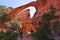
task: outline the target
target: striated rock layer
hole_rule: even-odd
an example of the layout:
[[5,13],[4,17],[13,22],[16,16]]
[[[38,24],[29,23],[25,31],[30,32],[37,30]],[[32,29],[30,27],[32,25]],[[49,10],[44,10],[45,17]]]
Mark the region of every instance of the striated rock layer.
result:
[[[31,26],[31,24],[33,28],[35,28],[37,27],[37,25],[38,27],[40,22],[39,22],[41,19],[41,15],[42,17],[43,13],[51,11],[50,10],[50,6],[53,5],[56,9],[56,14],[59,14],[59,15],[56,16],[59,16],[60,15],[59,12],[60,14],[60,0],[35,0],[37,1],[33,1],[25,5],[15,8],[11,13],[10,15],[9,13],[9,16],[12,20],[19,12],[20,14],[19,19],[22,21],[23,25],[24,26],[26,26],[22,28],[26,28],[23,30],[27,29],[25,30],[29,30],[29,29]],[[36,12],[32,18],[30,20],[30,17],[29,10],[25,10],[28,12],[23,11],[24,14],[20,13],[22,10],[30,6],[34,6],[36,8]],[[34,22],[36,24],[34,25],[33,25]],[[36,27],[33,27],[35,26],[36,26]],[[60,18],[59,17],[59,19],[60,19]],[[25,23],[23,23],[23,22],[24,22]],[[27,25],[28,25],[28,26],[27,27]],[[28,27],[29,27],[29,28],[28,29]]]

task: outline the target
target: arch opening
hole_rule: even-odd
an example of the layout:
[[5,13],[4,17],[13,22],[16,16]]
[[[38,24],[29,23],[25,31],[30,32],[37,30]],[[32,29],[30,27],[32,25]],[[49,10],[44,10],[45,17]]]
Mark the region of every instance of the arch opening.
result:
[[29,9],[30,9],[30,17],[31,19],[34,15],[36,11],[36,8],[33,6],[31,6],[27,8],[24,10]]

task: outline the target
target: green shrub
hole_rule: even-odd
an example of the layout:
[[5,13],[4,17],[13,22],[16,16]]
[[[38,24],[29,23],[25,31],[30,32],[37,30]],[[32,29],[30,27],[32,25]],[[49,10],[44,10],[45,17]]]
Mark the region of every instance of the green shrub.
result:
[[0,40],[17,40],[18,36],[18,33],[17,32],[7,31],[4,33],[2,30],[0,33]]

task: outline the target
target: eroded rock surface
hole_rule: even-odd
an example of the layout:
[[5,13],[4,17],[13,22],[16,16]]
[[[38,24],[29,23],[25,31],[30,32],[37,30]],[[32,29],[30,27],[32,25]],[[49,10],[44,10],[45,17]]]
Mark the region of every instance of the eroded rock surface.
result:
[[[39,21],[41,20],[41,16],[46,12],[49,12],[50,10],[50,6],[52,5],[56,8],[56,12],[59,11],[60,11],[60,0],[36,0],[38,1],[34,1],[29,3],[25,5],[23,5],[14,9],[9,16],[12,20],[18,13],[20,13],[18,17],[20,21],[22,21],[24,29],[25,30],[27,30],[32,27],[35,28],[34,26],[36,26],[36,27],[39,26]],[[21,13],[22,10],[30,6],[34,6],[36,8],[36,12],[32,18],[30,20],[30,17],[29,10],[26,10]],[[34,21],[35,25],[33,25],[32,21],[33,23]],[[58,14],[57,12],[56,14]]]

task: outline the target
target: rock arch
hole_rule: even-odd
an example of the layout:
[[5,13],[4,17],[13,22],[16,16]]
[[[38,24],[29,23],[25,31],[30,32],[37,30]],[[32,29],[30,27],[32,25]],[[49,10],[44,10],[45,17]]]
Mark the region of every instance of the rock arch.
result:
[[[11,13],[11,14],[8,15],[12,18],[14,18],[15,17],[17,13],[18,13],[24,9],[30,6],[34,6],[36,8],[36,12],[35,15],[37,15],[41,12],[43,12],[47,11],[47,8],[48,10],[51,5],[55,5],[56,9],[59,10],[60,10],[59,6],[60,8],[59,3],[60,0],[52,0],[52,3],[51,0],[46,0],[40,1],[42,0],[35,0],[37,1],[33,1],[25,5],[15,8]],[[45,4],[45,2],[46,2],[46,3]],[[57,5],[58,5],[58,6],[57,7]],[[12,17],[12,15],[13,15],[13,16]]]
[[[42,16],[44,12],[47,12],[50,11],[50,6],[53,5],[56,7],[56,11],[60,11],[60,6],[59,3],[60,1],[59,0],[47,0],[45,1],[45,0],[42,1],[41,0],[34,1],[27,4],[16,8],[11,12],[11,14],[9,14],[9,16],[12,19],[20,12],[24,9],[30,6],[34,6],[36,8],[36,11],[34,15],[33,18],[31,18],[32,21],[36,20],[36,22],[38,21],[39,22],[38,20],[35,19],[38,19],[37,17]],[[51,2],[52,1],[52,2]],[[46,2],[46,3],[45,3]],[[40,20],[40,19],[39,19]]]
[[26,8],[30,6],[34,6],[35,8],[35,1],[34,1],[32,2],[31,2],[25,5],[15,8],[11,13],[10,15],[9,13],[9,18],[13,19],[19,12]]

